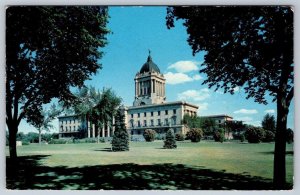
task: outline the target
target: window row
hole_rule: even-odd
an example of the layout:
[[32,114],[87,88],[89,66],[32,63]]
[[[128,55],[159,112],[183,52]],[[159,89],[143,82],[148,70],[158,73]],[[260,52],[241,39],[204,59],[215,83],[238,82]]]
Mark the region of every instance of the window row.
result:
[[[150,116],[154,116],[154,112],[153,111],[148,113],[146,112],[144,112],[143,115],[145,117],[148,115],[146,114],[150,114]],[[169,110],[165,110],[164,112],[166,116],[167,115],[169,114]],[[157,116],[160,116],[161,115],[161,111],[157,111]],[[176,109],[173,109],[173,113],[175,116],[176,112]],[[137,114],[138,119],[141,115],[141,113],[137,113]],[[134,118],[134,115],[136,114],[131,114],[131,118]]]
[[176,125],[176,117],[172,117],[170,120],[171,120],[169,123],[169,120],[167,117],[163,122],[161,119],[157,119],[155,124],[155,122],[154,119],[149,120],[149,123],[147,123],[147,120],[139,121],[139,119],[136,123],[132,120],[130,120],[130,125],[132,128],[137,127],[146,127],[150,126],[148,127],[159,126],[166,126],[170,125],[170,124],[171,121],[171,125]]
[[76,126],[70,127],[65,127],[64,129],[62,125],[60,129],[62,133],[63,132],[65,131],[66,132],[71,131],[75,131],[79,129],[80,127],[79,125],[76,129]]
[[71,119],[73,120],[66,120],[59,122],[62,124],[73,124],[71,123],[75,124],[76,123],[76,119]]

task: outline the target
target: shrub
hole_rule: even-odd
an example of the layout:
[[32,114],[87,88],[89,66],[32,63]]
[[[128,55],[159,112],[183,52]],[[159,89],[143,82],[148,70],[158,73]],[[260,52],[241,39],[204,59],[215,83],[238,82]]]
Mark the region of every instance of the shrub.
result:
[[22,145],[29,145],[31,143],[27,141],[22,141]]
[[198,128],[193,128],[187,132],[187,138],[191,140],[191,142],[200,142],[201,138],[203,137],[203,133],[202,129]]
[[223,143],[225,139],[225,136],[224,129],[219,129],[214,132],[214,137],[213,135],[215,142],[219,142]]
[[95,138],[85,138],[84,141],[86,143],[96,143],[97,141],[97,139]]
[[184,141],[185,139],[184,135],[181,133],[176,133],[175,137],[176,141]]
[[245,138],[247,139],[249,143],[260,143],[264,137],[264,129],[263,129],[259,127],[248,127],[246,130],[245,134]]
[[51,140],[50,140],[49,144],[66,144],[67,142],[67,140],[63,139],[53,139]]
[[272,131],[268,130],[267,130],[264,132],[264,136],[262,140],[264,142],[273,142],[275,138],[275,135]]
[[294,133],[292,129],[288,128],[286,134],[286,141],[288,144],[292,144],[290,143],[294,142]]
[[175,137],[174,132],[175,131],[171,128],[167,131],[166,136],[166,140],[164,142],[164,146],[162,146],[166,149],[173,149],[177,148]]
[[129,149],[129,135],[126,129],[125,123],[124,120],[125,115],[123,110],[119,109],[116,114],[115,130],[113,138],[111,142],[113,151],[128,151]]
[[156,133],[156,131],[151,129],[146,129],[143,134],[144,138],[145,138],[146,142],[150,142],[154,141]]
[[165,140],[165,134],[163,133],[158,133],[155,135],[155,139],[158,140]]

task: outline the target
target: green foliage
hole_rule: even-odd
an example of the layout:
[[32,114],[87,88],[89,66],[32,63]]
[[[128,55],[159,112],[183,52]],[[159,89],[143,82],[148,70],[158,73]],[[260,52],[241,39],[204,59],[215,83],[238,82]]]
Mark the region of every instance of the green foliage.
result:
[[286,135],[287,133],[287,137],[286,141],[289,145],[290,144],[294,142],[294,133],[292,129],[288,128],[287,131]]
[[96,73],[101,66],[99,62],[103,54],[101,48],[105,46],[107,42],[105,36],[109,32],[106,27],[108,16],[108,12],[107,7],[93,6],[10,6],[6,11],[6,43],[8,46],[6,50],[6,108],[7,124],[10,134],[11,143],[10,148],[10,154],[12,158],[16,158],[16,154],[15,137],[18,131],[18,126],[22,119],[26,119],[28,123],[35,125],[41,124],[43,120],[42,110],[42,106],[51,102],[52,98],[56,98],[60,101],[64,101],[66,105],[70,105],[74,100],[71,90],[72,87],[82,86],[85,80],[89,79],[91,75]]
[[170,129],[166,132],[166,137],[165,139],[163,148],[168,149],[173,149],[177,148],[176,142],[175,138],[174,131],[172,128],[168,128]]
[[198,128],[194,128],[190,129],[187,133],[186,137],[192,141],[190,142],[200,142],[201,138],[203,137],[203,133],[202,129]]
[[262,122],[262,128],[266,130],[272,131],[274,134],[276,130],[276,126],[275,117],[273,115],[267,114],[266,114],[263,119]]
[[125,111],[123,107],[122,107],[117,110],[115,121],[115,129],[113,137],[111,144],[112,144],[112,151],[128,151],[129,149],[129,135],[126,129],[125,123],[124,121],[125,115]]
[[185,136],[181,133],[176,133],[175,136],[176,141],[184,141],[185,140]]
[[95,138],[86,138],[84,139],[83,139],[85,143],[96,143],[97,141],[97,139]]
[[48,143],[51,144],[66,144],[68,141],[69,140],[63,139],[53,139]]
[[273,142],[275,139],[275,135],[272,131],[268,130],[265,130],[263,140],[262,138],[262,142]]
[[243,134],[245,133],[241,134],[240,139],[241,142],[244,142],[245,140],[245,134]]
[[151,129],[146,129],[143,134],[144,137],[147,142],[150,142],[154,141],[156,133],[156,131]]
[[165,134],[163,133],[157,133],[155,136],[155,140],[165,140]]
[[217,129],[214,133],[214,137],[213,135],[215,141],[218,142],[219,142],[223,143],[225,140],[225,134],[224,129],[220,128],[221,129]]
[[[195,6],[186,7],[174,6],[167,8],[167,27],[170,28],[174,27],[175,21],[182,19],[188,34],[188,43],[191,47],[194,55],[201,51],[205,51],[204,62],[199,73],[204,73],[208,77],[202,82],[210,88],[215,86],[215,90],[224,89],[224,93],[235,94],[235,87],[242,87],[247,95],[247,99],[252,97],[256,103],[267,104],[267,94],[273,97],[273,101],[277,102],[276,144],[274,155],[274,185],[275,189],[283,189],[285,185],[285,143],[287,118],[291,102],[294,96],[294,20],[294,11],[292,6]],[[252,141],[261,141],[258,139],[249,139]]]
[[263,139],[265,135],[264,129],[263,129],[259,127],[250,126],[248,127],[247,128],[247,129],[245,133],[245,137],[248,141],[250,143],[260,143]]

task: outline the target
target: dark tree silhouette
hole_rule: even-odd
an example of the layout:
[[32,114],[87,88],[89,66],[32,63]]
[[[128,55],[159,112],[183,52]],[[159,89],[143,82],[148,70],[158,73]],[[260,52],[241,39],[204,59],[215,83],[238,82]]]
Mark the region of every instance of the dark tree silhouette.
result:
[[234,6],[230,7],[218,6],[205,6],[201,7],[167,7],[167,28],[174,27],[174,20],[183,19],[183,25],[187,28],[188,38],[188,42],[192,49],[194,55],[200,51],[206,51],[205,57],[205,61],[202,65],[201,73],[205,73],[208,77],[202,84],[207,84],[211,89],[214,85],[216,90],[223,88],[225,92],[234,93],[234,88],[238,86],[244,88],[248,98],[252,98],[259,103],[266,104],[265,94],[268,94],[274,98],[273,101],[277,101],[277,123],[275,143],[274,164],[274,187],[277,189],[283,189],[285,185],[286,177],[285,161],[287,116],[289,112],[290,103],[293,98],[294,84],[293,79],[294,75],[293,48],[293,11],[291,6]]
[[165,139],[163,148],[168,149],[175,149],[177,148],[175,136],[174,132],[175,131],[171,128],[170,127],[166,133],[166,139]]
[[106,45],[106,40],[105,35],[109,32],[106,28],[108,15],[107,11],[107,7],[85,7],[81,6],[65,7],[53,7],[49,6],[45,7],[27,6],[13,6],[6,9],[6,74],[7,78],[6,85],[6,122],[9,132],[9,142],[10,158],[17,158],[16,143],[16,135],[18,131],[18,127],[22,119],[26,119],[30,123],[40,123],[43,117],[41,113],[43,104],[49,103],[54,97],[67,103],[71,103],[74,99],[70,91],[70,87],[82,86],[85,80],[97,71],[101,66],[98,61],[102,56],[102,52],[98,49]]
[[115,129],[113,138],[111,143],[112,145],[112,151],[129,151],[129,135],[126,128],[125,123],[125,111],[123,106],[117,110],[115,121]]

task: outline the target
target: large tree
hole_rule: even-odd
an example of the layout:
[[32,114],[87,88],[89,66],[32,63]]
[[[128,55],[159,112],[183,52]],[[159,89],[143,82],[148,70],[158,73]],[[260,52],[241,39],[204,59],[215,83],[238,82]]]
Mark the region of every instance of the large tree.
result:
[[22,119],[25,119],[29,122],[41,120],[42,116],[42,105],[49,103],[54,97],[69,103],[74,99],[70,91],[70,87],[82,86],[85,80],[97,71],[101,66],[98,60],[103,56],[100,48],[105,46],[106,42],[105,35],[109,32],[106,27],[108,15],[107,7],[81,7],[77,6],[69,7],[55,7],[47,6],[43,7],[29,6],[13,6],[6,9],[6,74],[7,78],[6,85],[6,122],[9,132],[9,149],[11,158],[16,158],[17,154],[16,149],[16,135],[18,131],[18,127]]
[[248,98],[253,98],[257,103],[267,104],[266,96],[267,94],[273,97],[277,104],[277,122],[274,161],[274,187],[277,189],[284,189],[286,178],[285,159],[286,143],[285,143],[287,119],[290,104],[293,98],[294,85],[293,80],[294,73],[293,69],[294,65],[293,58],[293,11],[291,6],[233,6],[229,7],[219,6],[204,6],[202,7],[169,7],[167,10],[167,28],[174,27],[174,20],[183,19],[183,25],[187,28],[188,38],[188,43],[191,47],[194,55],[200,51],[205,51],[205,61],[202,65],[200,72],[206,74],[207,78],[203,83],[211,87],[215,86],[215,89],[223,88],[225,92],[234,93],[234,88],[238,86],[244,88]]

